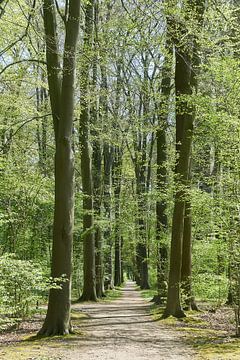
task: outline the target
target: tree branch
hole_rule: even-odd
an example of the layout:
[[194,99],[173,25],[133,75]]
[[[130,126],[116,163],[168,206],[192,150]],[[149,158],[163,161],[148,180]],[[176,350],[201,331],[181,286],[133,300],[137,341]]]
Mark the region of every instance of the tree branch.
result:
[[40,63],[46,65],[46,62],[42,60],[34,59],[21,59],[23,60],[19,60],[14,62],[7,65],[0,71],[0,75],[5,72],[8,68],[14,65],[25,62],[33,62]]

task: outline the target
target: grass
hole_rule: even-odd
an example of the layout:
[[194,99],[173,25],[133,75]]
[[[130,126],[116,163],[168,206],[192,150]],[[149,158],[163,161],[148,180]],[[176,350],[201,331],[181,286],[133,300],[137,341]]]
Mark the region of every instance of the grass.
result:
[[120,287],[115,287],[115,289],[111,290],[106,290],[105,293],[106,297],[102,299],[105,302],[107,302],[119,299],[122,295],[122,288]]
[[141,290],[141,296],[146,299],[152,299],[156,294],[157,296],[157,290],[149,289],[145,290]]

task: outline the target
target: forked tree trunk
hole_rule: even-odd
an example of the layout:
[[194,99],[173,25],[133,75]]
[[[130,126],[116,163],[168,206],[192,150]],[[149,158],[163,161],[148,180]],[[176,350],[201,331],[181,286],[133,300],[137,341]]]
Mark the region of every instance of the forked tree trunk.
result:
[[[52,0],[44,0],[44,22],[46,38],[47,56],[47,64],[49,91],[54,124],[56,143],[55,166],[55,204],[53,234],[52,264],[51,275],[54,278],[58,278],[65,274],[67,280],[61,283],[62,289],[50,289],[47,314],[42,328],[39,332],[39,335],[63,335],[71,332],[70,316],[71,294],[72,249],[72,245],[74,196],[74,168],[72,152],[72,140],[74,97],[74,80],[76,47],[79,29],[80,4],[79,0],[70,0],[67,14],[66,25],[66,34],[65,38],[63,67],[62,86],[61,85],[59,74],[59,55],[57,43],[55,8],[55,2]],[[60,105],[64,103],[64,107]]]

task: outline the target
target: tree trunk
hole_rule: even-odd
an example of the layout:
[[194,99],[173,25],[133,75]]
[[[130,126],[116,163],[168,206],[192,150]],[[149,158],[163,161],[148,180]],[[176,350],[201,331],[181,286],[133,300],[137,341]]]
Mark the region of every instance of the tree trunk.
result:
[[[189,197],[188,197],[185,202],[184,226],[183,239],[183,252],[182,257],[181,280],[181,286],[184,299],[184,310],[198,310],[198,308],[193,295],[192,290],[192,216],[191,201]],[[191,173],[191,166],[190,164],[189,173]],[[189,182],[191,181],[189,174]],[[190,190],[190,183],[189,188]]]
[[[95,216],[99,219],[101,215],[101,167],[102,169],[101,162],[101,148],[98,140],[94,140],[93,143],[93,183],[94,201],[93,203]],[[95,244],[96,250],[95,257],[96,279],[96,294],[100,299],[104,294],[104,285],[103,281],[104,273],[103,263],[102,236],[102,231],[100,225],[96,223],[95,228]]]
[[121,238],[121,284],[125,283],[124,282],[124,266],[123,255],[123,251],[124,239],[122,235]]
[[[80,301],[97,301],[96,292],[95,254],[95,244],[94,223],[93,214],[94,210],[93,205],[93,194],[92,171],[92,166],[89,145],[89,113],[87,96],[88,92],[89,76],[89,63],[83,63],[82,68],[80,86],[81,96],[80,100],[81,104],[80,123],[80,136],[81,158],[81,170],[83,194],[83,245],[84,259],[83,270],[84,274],[83,285],[83,292]],[[87,3],[85,10],[85,25],[84,44],[83,48],[85,53],[89,53],[92,48],[93,42],[93,22],[94,0],[92,0]]]
[[[191,201],[190,196],[188,193],[185,200],[184,226],[183,237],[182,266],[181,273],[181,285],[183,292],[186,310],[198,310],[192,290],[192,218]],[[190,74],[190,78],[191,88],[197,92],[198,85],[197,80],[197,74],[200,61],[198,54],[198,45],[194,37],[193,46],[191,64],[192,69]],[[193,10],[196,11],[196,15],[199,27],[202,23],[203,19],[203,15],[205,7],[205,0],[195,0],[190,4],[193,6]],[[187,192],[191,191],[191,183],[192,173],[191,155],[190,153],[187,187]],[[193,105],[192,110],[190,115],[192,118],[192,124],[194,123],[195,117],[195,110]]]
[[[157,200],[156,207],[156,215],[157,219],[156,228],[156,233],[158,254],[157,263],[157,277],[158,297],[157,302],[162,303],[164,297],[166,297],[166,289],[167,291],[166,282],[166,268],[168,256],[167,245],[165,239],[168,222],[167,221],[166,209],[167,205],[163,195],[163,197],[161,200]],[[157,190],[165,193],[166,189],[166,179],[167,173],[165,164],[167,159],[166,154],[166,124],[160,122],[159,127],[156,134],[157,146]]]
[[146,180],[145,175],[146,149],[142,147],[142,160],[140,165],[136,164],[135,168],[136,180],[137,184],[136,185],[137,190],[138,206],[138,218],[137,222],[138,228],[138,242],[136,248],[136,255],[137,275],[136,280],[138,285],[143,289],[149,289],[148,276],[148,265],[147,242],[147,234],[146,221],[144,217],[146,209],[145,203],[144,194],[146,194]]
[[[49,88],[56,140],[55,169],[55,206],[53,232],[52,264],[51,275],[54,279],[66,275],[66,281],[61,282],[62,288],[50,290],[47,314],[42,328],[39,332],[39,335],[63,335],[71,332],[70,316],[71,294],[72,244],[74,197],[74,166],[71,146],[72,140],[74,97],[74,79],[76,47],[79,29],[80,4],[78,0],[69,0],[68,16],[66,23],[66,34],[64,48],[63,73],[62,80],[62,87],[60,90],[59,71],[59,66],[56,29],[55,4],[53,0],[44,0],[44,22],[46,38],[47,52],[47,64]],[[59,106],[64,103],[64,106]]]
[[104,233],[104,237],[106,242],[105,268],[105,273],[106,277],[105,286],[107,288],[114,289],[113,266],[113,259],[112,255],[113,247],[113,242],[111,230],[111,189],[111,185],[112,163],[113,153],[112,146],[106,143],[104,145],[104,202],[105,216],[107,220],[107,225]]
[[158,128],[156,133],[157,149],[157,184],[156,184],[161,200],[157,200],[156,207],[156,216],[157,220],[156,227],[156,236],[158,245],[157,272],[157,277],[158,295],[155,301],[160,304],[162,303],[167,294],[167,268],[168,252],[166,240],[166,236],[168,221],[166,212],[167,208],[167,203],[164,197],[167,190],[167,171],[166,167],[167,155],[167,145],[166,132],[168,124],[167,121],[171,88],[171,77],[173,50],[173,46],[168,35],[166,41],[166,48],[167,54],[164,63],[162,74],[163,78],[161,86],[161,91],[162,99],[157,108],[160,114],[158,120]]
[[[138,232],[139,236],[138,243],[136,247],[136,259],[140,280],[140,287],[143,289],[149,289],[148,274],[148,264],[147,241],[147,229],[146,218],[147,208],[146,204],[147,184],[148,179],[147,178],[147,134],[140,129],[138,133],[137,146],[135,158],[136,158],[135,168],[136,184],[136,188],[138,200]],[[150,100],[149,93],[149,79],[148,68],[149,64],[148,59],[148,54],[142,54],[143,76],[143,80],[141,92],[139,108],[139,114],[143,116],[144,120],[144,125],[147,126],[149,117],[149,104]]]
[[114,285],[116,286],[120,286],[121,284],[122,273],[121,266],[121,244],[120,221],[120,201],[121,185],[122,163],[122,150],[117,146],[115,149],[114,157],[113,170],[113,186],[114,190],[115,212],[115,258]]
[[[96,294],[98,298],[104,297],[104,276],[103,253],[103,242],[101,226],[100,227],[99,222],[101,215],[102,191],[102,151],[101,144],[99,139],[100,135],[97,129],[100,124],[100,121],[98,105],[98,98],[96,98],[92,106],[91,113],[91,122],[93,126],[92,128],[93,144],[92,160],[93,168],[93,188],[94,200],[93,204],[94,208],[94,215],[96,216],[97,220],[95,224],[95,260],[96,282]],[[97,90],[98,64],[98,32],[99,20],[98,7],[99,5],[98,0],[96,0],[94,7],[94,51],[93,70],[92,68],[93,76],[93,89]]]
[[[181,306],[180,292],[180,288],[182,264],[183,242],[184,226],[185,204],[187,198],[187,190],[189,182],[190,161],[192,141],[193,124],[194,118],[194,106],[192,106],[188,98],[192,93],[192,88],[194,87],[195,77],[192,67],[197,64],[195,60],[196,54],[196,44],[187,35],[187,30],[184,25],[179,28],[177,33],[178,39],[175,39],[175,51],[176,61],[175,78],[176,98],[177,102],[176,107],[176,151],[179,157],[175,169],[175,174],[176,190],[173,217],[171,246],[170,259],[170,265],[168,289],[167,304],[165,311],[164,316],[172,315],[178,317],[185,316]],[[188,3],[192,11],[197,17],[198,23],[200,26],[204,9],[205,0],[196,0]],[[181,38],[185,35],[186,44],[181,43]],[[186,23],[190,14],[186,11]],[[190,222],[185,224],[189,226]]]
[[186,182],[188,178],[189,162],[192,138],[192,131],[193,121],[187,101],[182,101],[181,96],[191,94],[191,75],[190,58],[188,54],[184,53],[180,47],[176,47],[175,54],[176,58],[175,81],[177,101],[176,116],[176,150],[179,158],[176,164],[175,173],[176,191],[175,196],[173,217],[170,259],[170,266],[168,288],[167,304],[165,312],[165,316],[174,315],[172,316],[180,317],[185,316],[181,307],[180,294],[181,268],[182,264],[182,248],[184,225],[185,201],[185,190]]

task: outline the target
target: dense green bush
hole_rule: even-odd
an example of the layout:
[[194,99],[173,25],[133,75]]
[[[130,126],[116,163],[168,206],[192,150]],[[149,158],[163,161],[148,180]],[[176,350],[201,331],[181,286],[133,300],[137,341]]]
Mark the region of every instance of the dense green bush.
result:
[[36,307],[37,302],[47,290],[47,283],[40,265],[33,262],[32,261],[20,260],[16,258],[15,254],[5,254],[0,257],[0,313],[12,317],[24,318],[29,315]]

